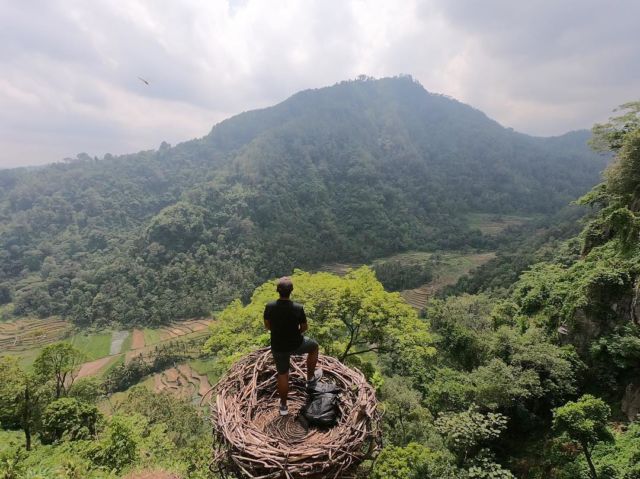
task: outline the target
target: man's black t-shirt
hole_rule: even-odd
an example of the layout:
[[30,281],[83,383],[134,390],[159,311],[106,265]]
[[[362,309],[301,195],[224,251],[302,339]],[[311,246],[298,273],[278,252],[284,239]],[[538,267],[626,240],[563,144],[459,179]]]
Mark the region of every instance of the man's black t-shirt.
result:
[[298,348],[303,343],[303,337],[299,329],[300,324],[306,323],[306,316],[302,305],[293,302],[289,300],[283,300],[279,300],[268,303],[265,308],[264,315],[264,319],[269,321],[271,326],[271,345],[272,351],[281,352],[289,352]]

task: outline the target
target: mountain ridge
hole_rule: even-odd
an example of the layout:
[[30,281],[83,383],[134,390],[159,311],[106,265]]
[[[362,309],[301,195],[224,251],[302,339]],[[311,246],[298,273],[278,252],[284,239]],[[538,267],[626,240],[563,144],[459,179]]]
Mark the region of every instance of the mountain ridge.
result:
[[30,170],[0,170],[0,245],[0,288],[16,315],[62,315],[83,323],[103,322],[148,323],[207,313],[239,296],[246,299],[256,285],[269,277],[334,261],[362,261],[410,249],[483,247],[488,240],[468,225],[464,215],[473,212],[493,213],[551,214],[595,185],[607,160],[580,146],[582,132],[559,138],[541,139],[510,131],[474,108],[427,91],[409,77],[374,80],[357,80],[296,94],[274,107],[243,113],[217,124],[206,137],[149,151],[97,160],[81,154],[77,161]]

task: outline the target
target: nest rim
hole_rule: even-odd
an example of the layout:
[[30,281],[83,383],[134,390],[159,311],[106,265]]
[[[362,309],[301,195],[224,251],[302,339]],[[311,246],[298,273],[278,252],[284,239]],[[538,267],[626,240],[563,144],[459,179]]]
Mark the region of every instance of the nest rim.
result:
[[[277,405],[279,401],[276,389],[276,371],[270,348],[263,348],[248,354],[235,363],[213,388],[209,401],[214,437],[214,452],[212,468],[226,476],[227,472],[242,477],[266,479],[285,477],[310,479],[324,477],[342,477],[365,460],[375,457],[381,445],[380,413],[374,389],[359,370],[348,367],[331,356],[319,355],[318,365],[324,372],[322,381],[332,380],[341,390],[339,397],[339,416],[337,425],[328,429],[310,428],[303,432],[294,425],[296,414],[306,401],[305,356],[291,356],[289,416],[279,416]],[[287,432],[278,438],[278,432]]]

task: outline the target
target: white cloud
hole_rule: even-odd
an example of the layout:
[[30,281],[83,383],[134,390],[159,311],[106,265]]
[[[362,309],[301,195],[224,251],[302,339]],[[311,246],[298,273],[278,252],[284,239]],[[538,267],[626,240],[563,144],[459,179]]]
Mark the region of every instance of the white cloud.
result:
[[[618,0],[607,5],[595,0],[557,2],[549,0],[528,3],[494,0],[484,2],[440,0],[393,2],[378,0],[186,0],[180,2],[51,0],[39,2],[0,2],[0,167],[51,162],[84,150],[91,155],[128,152],[157,147],[162,140],[174,143],[206,134],[214,123],[241,111],[271,105],[302,89],[324,86],[361,74],[384,76],[410,72],[429,90],[448,94],[479,108],[504,124],[529,133],[557,134],[602,120],[615,105],[639,97],[637,89],[640,72],[639,35],[634,23],[640,11],[634,0]],[[137,76],[150,80],[150,86],[141,82]]]
[[451,28],[468,41],[456,76],[462,81],[458,95],[506,125],[534,134],[559,134],[567,130],[588,127],[594,122],[606,119],[613,108],[624,102],[640,98],[640,30],[636,27],[640,13],[640,3],[633,0],[606,2],[595,0],[539,0],[535,2],[515,2],[507,0],[487,0],[482,2],[433,0]]

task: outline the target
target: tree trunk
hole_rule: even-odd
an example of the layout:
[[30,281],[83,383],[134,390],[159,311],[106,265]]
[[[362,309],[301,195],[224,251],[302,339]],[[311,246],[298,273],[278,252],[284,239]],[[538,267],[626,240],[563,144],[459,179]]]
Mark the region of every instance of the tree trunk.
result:
[[343,353],[338,358],[340,362],[344,362],[353,344],[354,340],[355,330],[348,328],[350,332],[350,338],[348,343]]
[[29,386],[25,386],[24,396],[23,417],[23,428],[25,436],[25,449],[30,452],[31,449],[31,429],[30,406],[30,395]]
[[598,479],[596,469],[592,461],[591,455],[589,451],[587,446],[583,444],[582,447],[583,447],[583,451],[589,467],[592,479]]
[[403,420],[402,412],[400,412],[399,417],[402,433],[402,444],[405,445],[406,445],[406,429]]
[[27,424],[24,426],[25,442],[25,447],[26,451],[31,451],[31,433],[30,426],[31,425]]
[[66,372],[65,375],[57,375],[56,380],[56,394],[55,399],[60,399],[61,396],[63,391],[64,385],[64,383],[66,379]]

